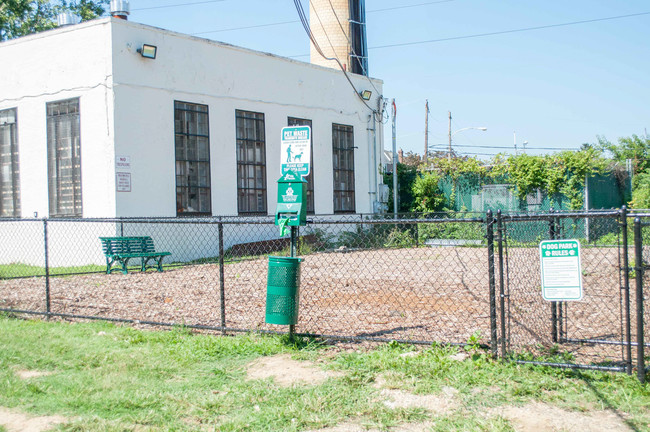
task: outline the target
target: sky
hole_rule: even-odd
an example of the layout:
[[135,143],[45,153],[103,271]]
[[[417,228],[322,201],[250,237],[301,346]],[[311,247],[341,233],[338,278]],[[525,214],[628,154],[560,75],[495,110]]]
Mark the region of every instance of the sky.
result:
[[[459,153],[484,159],[500,152],[515,154],[515,138],[520,153],[525,140],[528,154],[540,154],[567,149],[578,149],[582,143],[596,143],[599,135],[613,142],[632,134],[645,135],[650,127],[650,0],[436,0],[366,0],[369,75],[384,81],[383,96],[390,100],[395,98],[397,107],[396,132],[397,148],[422,154],[425,146],[425,100],[429,101],[429,144],[432,150],[448,149],[448,111],[452,114],[453,147]],[[289,0],[131,0],[131,21],[137,22],[309,62],[309,39],[299,22],[294,3]],[[390,150],[392,130],[390,122],[385,125],[385,144]],[[470,129],[454,133],[462,128],[485,127],[486,131]],[[309,9],[308,0],[302,0],[305,11]],[[571,25],[560,25],[581,21],[592,21]]]

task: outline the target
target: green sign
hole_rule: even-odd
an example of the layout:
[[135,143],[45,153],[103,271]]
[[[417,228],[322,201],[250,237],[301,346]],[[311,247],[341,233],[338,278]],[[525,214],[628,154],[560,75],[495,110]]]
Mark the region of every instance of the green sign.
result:
[[286,127],[282,129],[281,146],[281,172],[283,175],[289,171],[297,173],[300,177],[304,177],[308,175],[310,171],[311,153],[311,128],[308,126],[296,126],[294,127]]
[[582,279],[580,255],[580,245],[578,240],[573,239],[571,240],[548,240],[540,242],[539,247],[541,266],[542,294],[544,299],[550,301],[573,301],[582,299]]

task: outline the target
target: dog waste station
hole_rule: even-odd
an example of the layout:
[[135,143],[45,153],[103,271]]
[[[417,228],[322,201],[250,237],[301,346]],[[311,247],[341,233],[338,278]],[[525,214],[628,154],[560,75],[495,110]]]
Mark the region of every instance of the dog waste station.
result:
[[266,313],[265,322],[269,324],[284,325],[290,325],[290,334],[294,333],[294,327],[298,320],[299,308],[300,264],[303,259],[296,257],[297,241],[299,234],[299,227],[306,225],[306,193],[307,183],[302,177],[309,175],[311,155],[311,129],[307,126],[283,127],[281,146],[282,175],[277,182],[278,190],[275,217],[275,224],[280,228],[280,236],[285,236],[288,228],[290,232],[290,257],[269,256],[269,263],[267,281]]

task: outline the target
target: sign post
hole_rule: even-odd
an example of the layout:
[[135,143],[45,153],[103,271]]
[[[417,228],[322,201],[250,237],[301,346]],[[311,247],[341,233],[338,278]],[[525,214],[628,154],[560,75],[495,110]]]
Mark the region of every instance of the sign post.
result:
[[548,301],[576,301],[581,300],[583,295],[581,266],[580,255],[580,245],[578,240],[573,239],[571,240],[547,240],[540,242],[539,247],[541,266],[541,271],[542,293],[544,299]]

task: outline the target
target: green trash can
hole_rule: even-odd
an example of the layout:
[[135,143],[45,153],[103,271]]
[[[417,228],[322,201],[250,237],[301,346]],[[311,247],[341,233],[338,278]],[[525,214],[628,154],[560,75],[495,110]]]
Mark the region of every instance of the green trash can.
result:
[[286,325],[295,325],[298,319],[300,272],[300,262],[304,259],[292,257],[279,257],[269,256],[269,262],[267,284],[266,313],[265,321],[269,324]]

